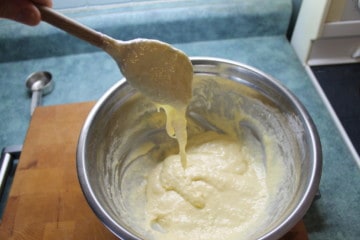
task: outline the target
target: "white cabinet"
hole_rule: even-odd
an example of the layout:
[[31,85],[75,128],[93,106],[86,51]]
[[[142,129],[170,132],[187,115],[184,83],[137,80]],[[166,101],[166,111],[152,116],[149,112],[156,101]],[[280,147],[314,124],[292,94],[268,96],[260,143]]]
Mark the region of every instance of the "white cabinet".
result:
[[299,57],[304,64],[315,65],[346,63],[360,62],[360,7],[359,9],[360,0],[319,0],[315,1],[311,0],[304,0],[301,7],[298,18],[291,41],[292,44]]

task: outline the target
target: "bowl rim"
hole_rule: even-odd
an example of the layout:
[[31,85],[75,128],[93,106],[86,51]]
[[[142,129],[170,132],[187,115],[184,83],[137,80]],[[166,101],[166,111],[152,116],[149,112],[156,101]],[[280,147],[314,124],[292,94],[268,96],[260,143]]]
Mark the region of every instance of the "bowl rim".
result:
[[[310,207],[316,194],[319,190],[322,168],[322,149],[319,135],[315,125],[310,115],[304,106],[296,96],[286,87],[280,82],[271,76],[255,68],[245,64],[220,58],[206,57],[190,57],[191,62],[195,66],[194,70],[194,74],[199,73],[195,70],[197,65],[225,65],[238,68],[241,68],[254,73],[268,80],[271,85],[282,92],[301,114],[303,118],[304,123],[309,134],[310,144],[313,148],[310,158],[313,159],[309,175],[309,180],[303,195],[300,199],[298,204],[290,215],[285,218],[283,222],[261,237],[262,240],[269,239],[278,239],[292,229],[302,218]],[[82,127],[78,141],[76,156],[76,163],[78,178],[81,188],[86,199],[91,208],[97,216],[110,231],[119,238],[134,240],[140,239],[123,227],[117,224],[105,210],[101,206],[93,190],[90,185],[89,177],[86,171],[86,163],[85,152],[87,136],[93,120],[109,98],[120,88],[126,84],[126,78],[122,79],[105,92],[105,93],[96,103],[88,115]]]

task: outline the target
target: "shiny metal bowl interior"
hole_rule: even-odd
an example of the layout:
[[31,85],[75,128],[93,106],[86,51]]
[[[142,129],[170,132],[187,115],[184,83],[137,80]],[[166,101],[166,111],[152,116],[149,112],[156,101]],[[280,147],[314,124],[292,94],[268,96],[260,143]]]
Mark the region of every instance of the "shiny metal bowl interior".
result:
[[[277,81],[258,70],[242,64],[225,60],[212,58],[192,58],[195,73],[193,99],[189,106],[187,116],[190,123],[189,135],[208,130],[223,131],[221,126],[213,125],[212,117],[217,116],[224,120],[223,126],[233,124],[234,112],[242,111],[245,115],[249,115],[268,129],[273,129],[279,151],[286,156],[287,176],[283,188],[289,189],[283,193],[279,192],[279,196],[284,199],[280,206],[275,206],[272,221],[268,222],[255,237],[259,239],[277,239],[291,229],[303,216],[309,207],[318,189],[320,178],[322,161],[321,146],[316,129],[308,113],[296,97]],[[144,232],[136,223],[128,209],[131,203],[126,202],[126,195],[131,185],[126,182],[127,176],[126,171],[132,163],[128,159],[135,147],[147,141],[152,141],[161,149],[177,143],[167,137],[165,130],[165,115],[158,112],[154,105],[136,91],[123,79],[109,90],[97,103],[90,113],[82,129],[78,144],[77,155],[77,168],[79,180],[86,199],[96,214],[107,227],[116,235],[122,239],[148,239]],[[262,139],[261,128],[256,127],[245,118],[233,127],[249,130],[261,143]],[[276,203],[280,199],[273,199]],[[144,160],[144,165],[149,164]]]

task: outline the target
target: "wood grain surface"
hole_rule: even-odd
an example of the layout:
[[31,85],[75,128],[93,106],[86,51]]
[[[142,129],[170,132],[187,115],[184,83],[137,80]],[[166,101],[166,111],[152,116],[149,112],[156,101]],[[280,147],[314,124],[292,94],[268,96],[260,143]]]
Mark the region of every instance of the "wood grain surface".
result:
[[[76,150],[78,137],[82,126],[91,108],[95,104],[92,102],[44,107],[38,107],[34,112],[24,144],[23,149],[0,227],[0,239],[33,240],[66,240],[117,239],[101,222],[92,211],[82,193],[78,180],[76,170]],[[301,220],[282,240],[308,240],[305,226]]]

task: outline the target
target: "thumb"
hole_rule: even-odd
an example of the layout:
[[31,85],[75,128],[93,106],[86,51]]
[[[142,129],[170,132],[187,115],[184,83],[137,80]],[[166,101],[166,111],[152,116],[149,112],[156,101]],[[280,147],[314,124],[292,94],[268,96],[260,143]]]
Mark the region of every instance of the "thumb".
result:
[[0,10],[0,17],[1,17],[13,20],[22,23],[33,26],[38,24],[39,23],[41,19],[39,10],[29,1],[25,0],[0,0],[1,5]]

